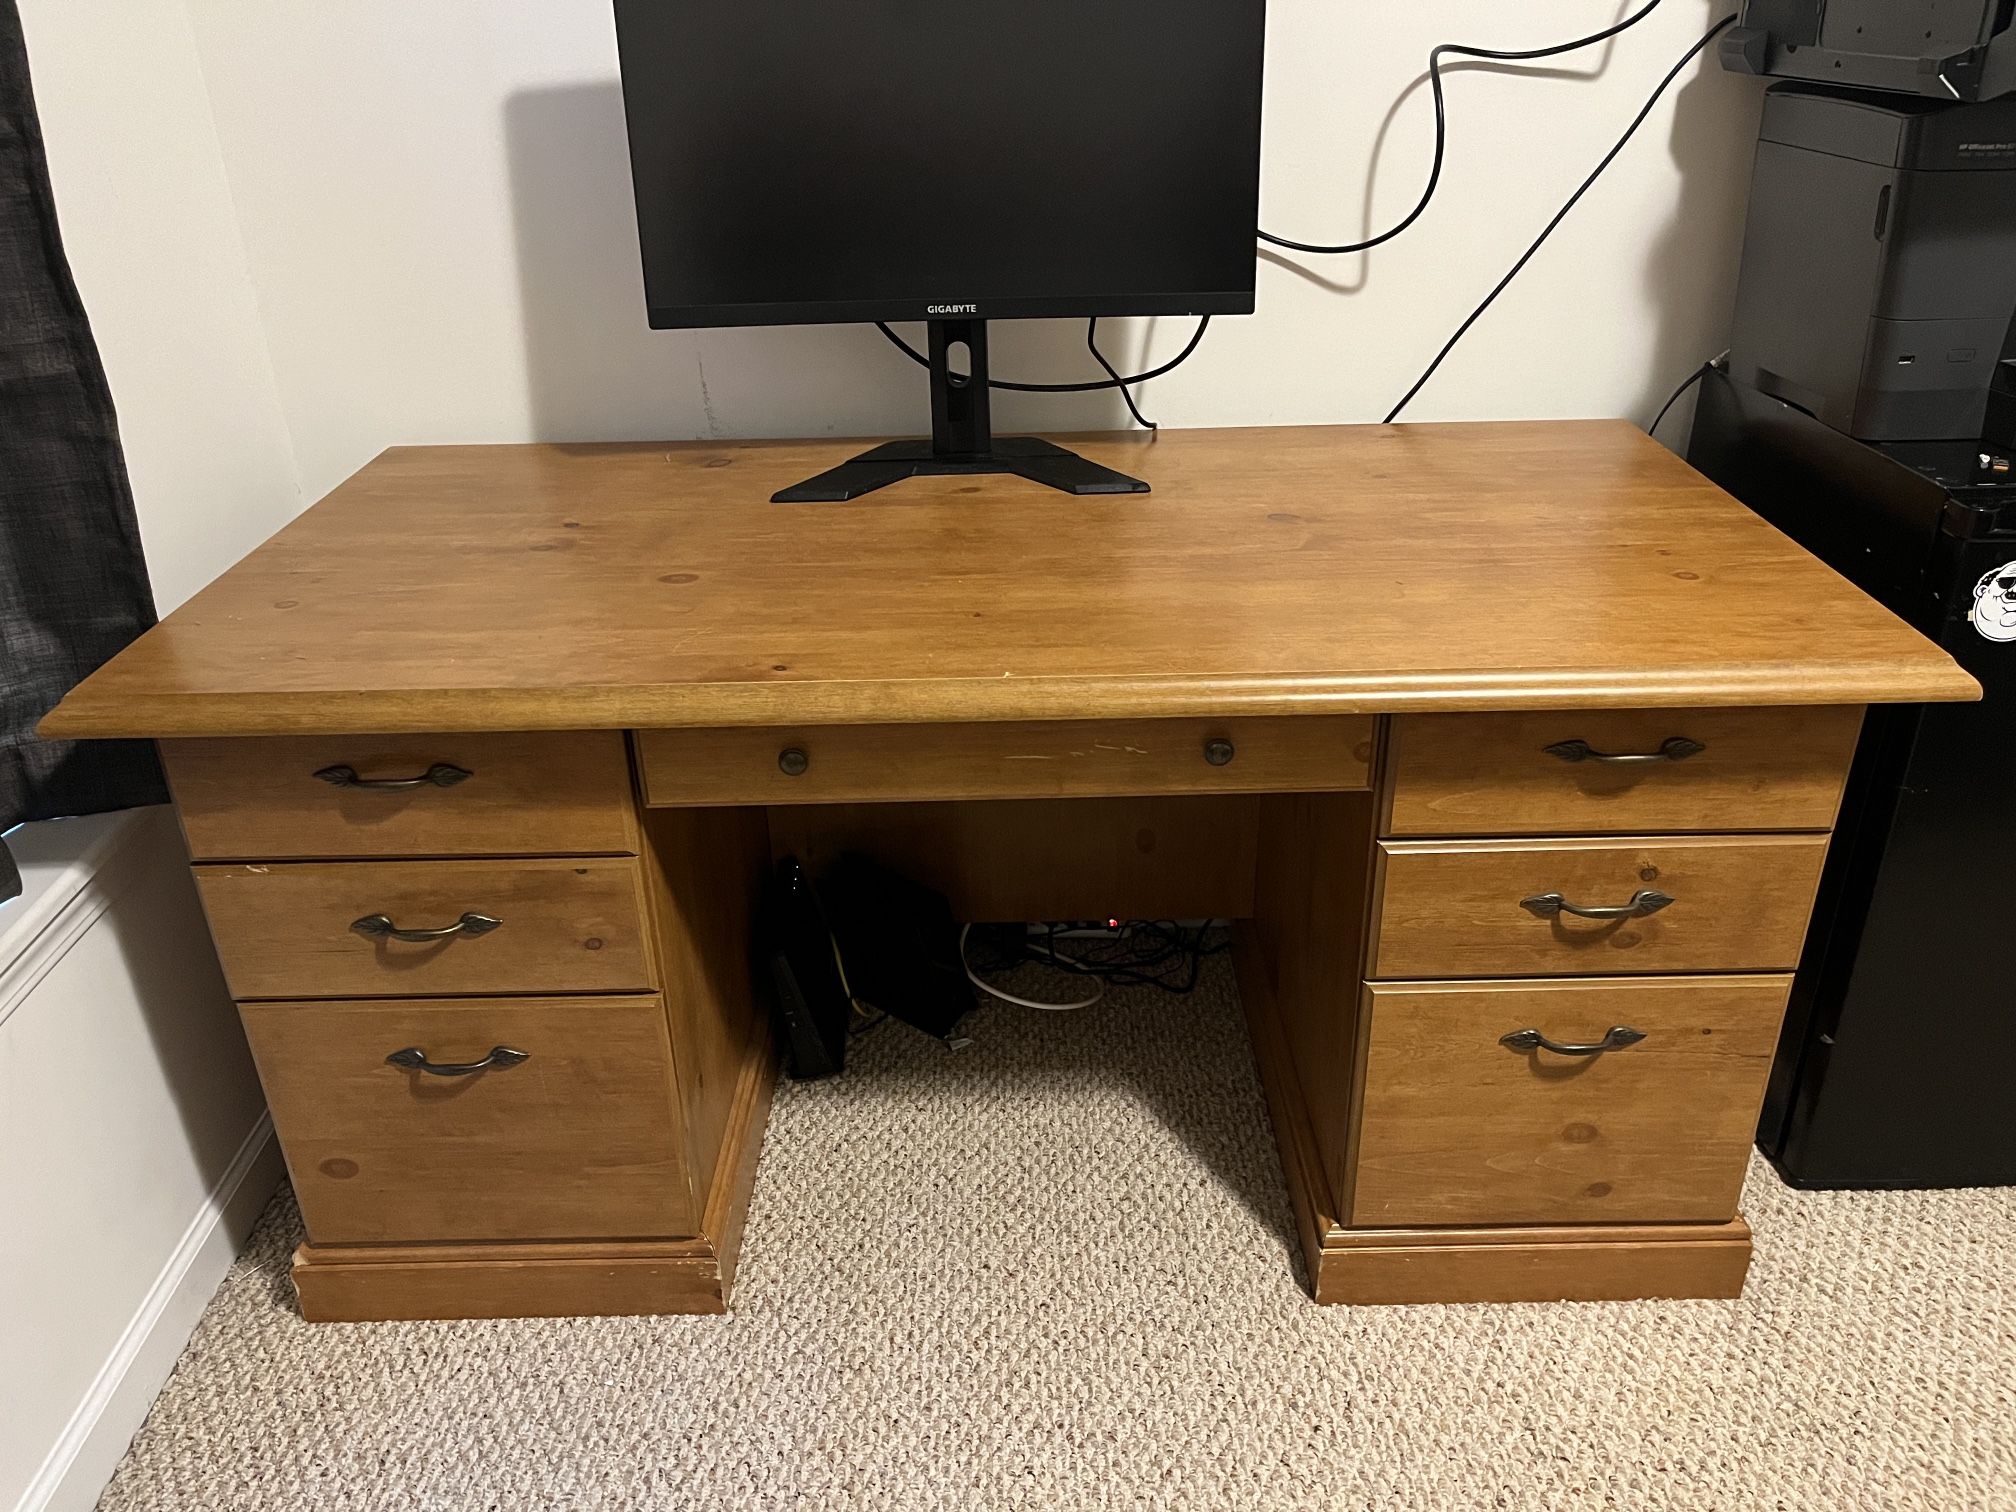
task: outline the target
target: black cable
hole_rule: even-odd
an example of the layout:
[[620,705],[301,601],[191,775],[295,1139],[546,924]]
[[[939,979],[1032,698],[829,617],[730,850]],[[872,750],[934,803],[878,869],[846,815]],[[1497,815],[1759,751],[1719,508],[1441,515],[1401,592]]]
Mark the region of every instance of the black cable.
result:
[[1127,384],[1097,346],[1096,335],[1098,320],[1096,316],[1088,319],[1087,336],[1087,346],[1090,353],[1100,366],[1117,385],[1128,410],[1137,424],[1146,430],[1155,431],[1159,429],[1157,423],[1145,417],[1138,406]]
[[1112,987],[1149,986],[1180,996],[1194,991],[1200,979],[1202,958],[1229,949],[1230,940],[1207,945],[1208,922],[1188,933],[1172,920],[1128,920],[1123,932],[1109,940],[1094,940],[1081,951],[1068,953],[1059,947],[1057,923],[1048,924],[1041,944],[1030,944],[1027,937],[999,942],[1006,955],[1019,961],[1032,961],[1071,975],[1100,978]]
[[[1209,327],[1212,316],[1205,315],[1185,348],[1172,359],[1151,371],[1122,378],[1063,384],[1037,384],[1014,382],[989,378],[987,385],[990,389],[1023,392],[1068,393],[1096,392],[1138,384],[1168,373],[1188,359],[1197,348]],[[887,323],[878,321],[874,325],[889,341],[914,362],[929,367],[929,359],[905,342]]]
[[1171,923],[1166,930],[1160,923],[1130,920],[1121,933],[1107,940],[1092,939],[1080,953],[1067,953],[1058,945],[1059,924],[1046,924],[1044,943],[1039,947],[1023,943],[1023,956],[1074,974],[1103,977],[1126,986],[1149,981],[1148,972],[1185,953],[1187,946]]
[[1390,425],[1427,383],[1453,349],[1522,270],[1627,145],[1669,87],[1709,44],[1738,18],[1734,13],[1715,22],[1699,40],[1692,44],[1660,81],[1624,132],[1507,273],[1456,330],[1414,384],[1384,418]]
[[1688,390],[1700,382],[1710,373],[1716,370],[1716,362],[1712,359],[1698,366],[1670,395],[1647,430],[1648,436],[1656,436],[1659,427],[1673,407]]
[[1650,0],[1642,8],[1607,28],[1570,42],[1529,50],[1495,50],[1450,43],[1441,44],[1430,50],[1428,66],[1435,117],[1434,149],[1427,183],[1416,206],[1400,221],[1383,233],[1362,241],[1333,245],[1305,243],[1259,231],[1256,235],[1265,243],[1300,252],[1329,255],[1354,253],[1374,248],[1402,234],[1423,214],[1437,190],[1444,163],[1447,137],[1447,121],[1440,60],[1447,54],[1498,62],[1532,61],[1557,56],[1605,41],[1638,24],[1661,4],[1661,0]]

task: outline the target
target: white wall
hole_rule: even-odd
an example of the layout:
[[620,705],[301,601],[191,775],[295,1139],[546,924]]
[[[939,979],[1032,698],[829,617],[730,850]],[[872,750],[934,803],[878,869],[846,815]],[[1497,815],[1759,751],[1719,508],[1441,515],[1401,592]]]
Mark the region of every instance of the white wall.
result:
[[304,503],[187,13],[181,0],[20,0],[23,24],[65,248],[108,373],[158,607],[165,614],[284,524]]
[[[61,1512],[90,1508],[280,1175],[256,1076],[206,934],[177,829],[165,809],[28,827],[10,836],[32,896],[0,908],[0,1507]],[[65,247],[109,374],[156,596],[164,612],[188,597],[298,510],[301,490],[183,0],[21,0],[22,17]]]
[[163,807],[18,829],[12,836],[28,891],[0,909],[0,1214],[0,1506],[23,1512],[82,1512],[93,1505],[281,1174],[254,1071],[213,954],[174,817]]
[[[916,431],[925,412],[917,375],[867,327],[665,334],[644,329],[609,0],[487,0],[479,6],[383,0],[190,0],[221,145],[307,496],[316,497],[388,443]],[[1414,230],[1371,255],[1316,266],[1318,281],[1272,260],[1262,263],[1257,317],[1219,322],[1192,365],[1151,387],[1152,414],[1172,425],[1377,420],[1620,132],[1658,78],[1725,5],[1669,0],[1615,43],[1524,79],[1458,67],[1450,72],[1451,152],[1440,198]],[[1686,370],[1724,346],[1760,82],[1721,74],[1710,55],[1672,92],[1626,154],[1409,412],[1413,418],[1626,415],[1644,421]],[[1436,40],[1527,47],[1586,33],[1622,14],[1606,0],[1412,0],[1406,5],[1275,0],[1271,8],[1263,218],[1269,229],[1307,240],[1350,238],[1405,211],[1424,175],[1432,121],[1425,83],[1409,92]],[[996,375],[1090,377],[1075,321],[996,328]],[[1119,423],[1116,399],[1003,397],[998,421],[1072,430]],[[1187,334],[1187,321],[1160,321],[1151,349],[1170,354]],[[1140,355],[1140,324],[1118,349]]]

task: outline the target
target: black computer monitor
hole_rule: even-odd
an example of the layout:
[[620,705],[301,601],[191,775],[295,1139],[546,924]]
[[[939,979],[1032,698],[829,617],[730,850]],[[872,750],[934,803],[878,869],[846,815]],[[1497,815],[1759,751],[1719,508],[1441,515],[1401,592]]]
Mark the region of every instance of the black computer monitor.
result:
[[1264,0],[615,0],[649,323],[660,328],[864,321],[931,321],[934,441],[881,448],[779,497],[846,498],[914,472],[1013,471],[1074,492],[1138,492],[1146,486],[1030,438],[994,440],[987,431],[985,321],[990,318],[1251,313],[1254,304]]

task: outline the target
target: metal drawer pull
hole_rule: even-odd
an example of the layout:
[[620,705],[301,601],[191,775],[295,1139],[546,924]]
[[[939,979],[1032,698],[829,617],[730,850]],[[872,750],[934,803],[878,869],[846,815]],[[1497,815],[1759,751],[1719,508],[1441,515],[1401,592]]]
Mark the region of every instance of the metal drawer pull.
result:
[[1612,1026],[1599,1042],[1578,1044],[1554,1042],[1536,1028],[1525,1028],[1505,1035],[1498,1042],[1502,1045],[1518,1051],[1544,1050],[1563,1056],[1584,1057],[1630,1046],[1647,1038],[1646,1032],[1627,1026]]
[[419,777],[363,779],[350,765],[335,765],[313,772],[314,777],[337,787],[373,791],[393,791],[408,790],[430,785],[443,788],[451,787],[468,779],[473,775],[470,771],[448,763],[434,763]]
[[1223,738],[1213,738],[1206,742],[1203,749],[1204,757],[1208,764],[1217,767],[1222,767],[1230,764],[1236,754],[1233,741]]
[[1657,890],[1639,890],[1627,903],[1619,905],[1589,906],[1572,903],[1557,891],[1526,897],[1520,901],[1520,906],[1538,917],[1552,918],[1565,913],[1588,919],[1611,920],[1647,916],[1672,905],[1677,899]]
[[809,755],[800,747],[786,747],[780,753],[778,759],[779,770],[785,775],[792,777],[802,776],[809,768]]
[[466,1063],[432,1063],[421,1048],[409,1047],[395,1051],[385,1058],[389,1064],[435,1076],[452,1077],[472,1075],[491,1068],[505,1069],[529,1060],[529,1052],[497,1045],[482,1060]]
[[458,935],[482,935],[498,928],[502,921],[495,917],[473,912],[465,912],[455,923],[432,929],[408,929],[397,927],[390,917],[382,913],[362,917],[352,922],[350,930],[370,938],[383,938],[415,943],[439,940]]
[[1657,752],[1614,754],[1595,750],[1585,740],[1573,739],[1554,743],[1543,747],[1543,752],[1569,763],[1591,761],[1614,765],[1633,765],[1683,761],[1706,750],[1705,744],[1687,737],[1675,736],[1664,740]]

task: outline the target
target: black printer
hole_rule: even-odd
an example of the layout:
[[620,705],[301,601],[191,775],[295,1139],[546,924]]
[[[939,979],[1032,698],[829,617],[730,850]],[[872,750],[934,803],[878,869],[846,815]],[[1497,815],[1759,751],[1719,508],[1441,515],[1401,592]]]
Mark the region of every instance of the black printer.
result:
[[1779,84],[1766,95],[1750,200],[1729,368],[1736,380],[1794,405],[1845,434],[1867,441],[1988,440],[2004,451],[2016,445],[2016,97],[1960,106],[1909,96],[1832,91],[1808,84]]

